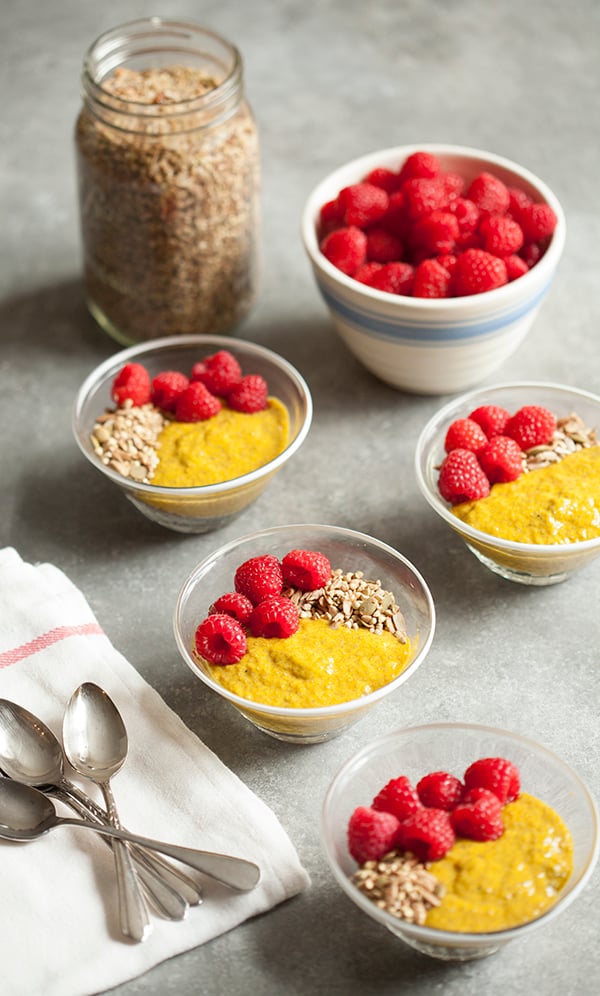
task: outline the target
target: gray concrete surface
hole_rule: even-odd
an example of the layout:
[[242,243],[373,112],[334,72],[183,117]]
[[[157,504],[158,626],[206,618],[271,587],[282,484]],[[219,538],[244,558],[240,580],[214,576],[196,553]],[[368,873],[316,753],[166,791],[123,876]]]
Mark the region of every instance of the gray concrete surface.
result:
[[[568,219],[568,241],[558,277],[528,339],[493,379],[548,379],[600,392],[598,258],[600,227],[598,184],[599,5],[593,0],[567,5],[554,0],[498,3],[373,0],[174,2],[63,0],[1,0],[0,26],[2,96],[0,174],[1,545],[14,545],[25,559],[53,561],[80,586],[112,640],[196,733],[274,809],[291,836],[312,878],[312,889],[279,908],[114,990],[121,996],[253,993],[257,996],[336,994],[504,996],[535,991],[546,996],[581,996],[594,991],[600,970],[598,875],[564,916],[484,962],[449,966],[419,956],[365,917],[341,893],[327,870],[318,839],[319,811],[326,785],[339,765],[370,738],[401,725],[434,720],[464,720],[505,726],[535,737],[570,761],[600,797],[598,714],[598,589],[600,562],[563,585],[540,591],[515,586],[488,573],[434,515],[419,495],[411,468],[418,431],[443,399],[410,397],[386,387],[363,370],[338,341],[316,291],[299,241],[298,220],[305,197],[323,173],[359,154],[402,142],[444,141],[483,147],[516,160],[543,176],[561,199]],[[315,421],[306,445],[256,505],[223,532],[202,537],[182,537],[149,524],[84,462],[71,437],[70,410],[77,387],[90,369],[116,349],[86,313],[82,295],[72,139],[83,51],[100,32],[125,20],[151,13],[194,18],[235,41],[245,56],[247,87],[262,134],[265,281],[259,303],[239,334],[280,351],[303,372],[315,397]],[[292,521],[327,521],[369,532],[403,551],[427,577],[438,609],[438,629],[429,658],[410,682],[347,734],[325,745],[299,749],[263,737],[198,685],[178,657],[171,632],[172,609],[181,581],[202,556],[244,531]]]

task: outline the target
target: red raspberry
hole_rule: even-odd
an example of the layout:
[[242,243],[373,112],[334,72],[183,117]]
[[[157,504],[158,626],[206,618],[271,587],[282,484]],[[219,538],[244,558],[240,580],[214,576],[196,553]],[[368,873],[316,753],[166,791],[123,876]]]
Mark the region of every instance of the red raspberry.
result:
[[507,277],[509,282],[519,278],[529,271],[529,267],[525,261],[518,255],[515,254],[505,257],[505,261],[507,273]]
[[441,496],[451,504],[458,504],[465,501],[482,499],[488,495],[490,489],[489,482],[473,452],[465,449],[456,449],[448,453],[441,466],[438,485]]
[[367,238],[360,228],[354,226],[339,228],[333,231],[324,238],[320,244],[321,251],[330,262],[344,273],[351,276],[366,260]]
[[253,604],[246,596],[236,592],[228,592],[216,599],[209,609],[209,614],[214,614],[216,613],[229,615],[236,619],[243,626],[248,624],[253,608]]
[[240,381],[242,377],[242,373],[240,365],[236,358],[227,350],[221,350],[209,356],[201,362],[194,365],[191,375],[192,381],[201,381],[214,396],[226,397],[230,392]]
[[435,808],[422,808],[399,825],[396,840],[397,847],[405,851],[410,851],[421,861],[435,861],[440,859],[448,852],[455,842],[455,833],[450,820],[450,814],[444,810]]
[[491,254],[505,257],[518,252],[524,241],[522,228],[516,221],[506,216],[491,215],[483,218],[479,230],[482,241],[482,248]]
[[372,802],[372,806],[375,810],[390,813],[401,822],[413,815],[422,808],[416,789],[406,776],[400,776],[391,780],[381,789]]
[[367,260],[383,263],[400,260],[403,254],[403,245],[401,240],[394,234],[383,227],[378,225],[371,228],[367,232]]
[[337,198],[323,204],[320,210],[318,231],[319,230],[320,238],[323,238],[332,231],[343,226],[343,216]]
[[503,260],[480,249],[468,249],[459,256],[453,275],[453,285],[454,293],[458,296],[463,296],[481,293],[500,287],[507,282],[506,266]]
[[355,226],[363,228],[380,220],[388,208],[388,195],[381,187],[365,182],[348,186],[342,189],[338,196],[338,205],[342,213],[344,221],[347,226]]
[[505,427],[505,435],[509,436],[515,440],[521,449],[525,451],[535,446],[548,444],[551,440],[557,425],[555,415],[545,407],[536,405],[529,405],[521,408],[509,419]]
[[436,257],[437,262],[446,269],[449,274],[452,275],[457,262],[458,257],[454,254],[442,254]]
[[371,285],[372,280],[376,273],[381,269],[383,264],[376,262],[364,263],[353,275],[353,279],[367,285]]
[[471,840],[482,841],[488,841],[496,839],[503,835],[504,829],[502,818],[502,804],[494,793],[484,788],[473,788],[465,794],[462,800],[449,815],[454,830],[456,834]]
[[401,239],[405,237],[409,227],[409,222],[405,194],[401,191],[397,191],[389,196],[389,205],[387,210],[380,222],[381,225]]
[[227,403],[230,408],[237,411],[252,414],[265,409],[268,402],[268,385],[262,376],[257,374],[248,374],[242,378],[238,384],[231,390],[227,397]]
[[323,553],[298,549],[294,549],[284,556],[281,563],[284,584],[292,586],[304,591],[312,591],[324,586],[331,576],[331,565],[329,560]]
[[476,230],[478,226],[480,218],[480,213],[479,209],[472,201],[462,197],[457,197],[448,204],[448,211],[455,215],[461,234],[473,234]]
[[434,211],[445,209],[449,202],[449,196],[443,182],[438,176],[434,178],[422,178],[410,179],[404,184],[402,191],[404,195],[408,216],[414,221]]
[[175,412],[177,398],[189,385],[189,378],[184,374],[177,371],[165,371],[158,374],[152,381],[152,401],[155,406],[169,412]]
[[235,591],[245,595],[255,605],[268,596],[280,595],[283,587],[283,576],[279,560],[274,556],[267,554],[250,558],[238,567],[235,573],[234,584]]
[[483,448],[477,454],[479,462],[490,483],[491,484],[509,482],[517,479],[523,471],[523,455],[521,449],[514,439],[504,435],[498,435],[487,441]]
[[535,242],[531,242],[525,244],[520,251],[519,255],[524,261],[530,270],[542,258],[546,247],[539,243]]
[[391,814],[384,812],[380,812],[368,807],[357,807],[350,816],[347,831],[348,848],[351,855],[358,864],[362,864],[367,861],[378,861],[388,852],[393,849],[399,825],[398,820]]
[[145,367],[137,363],[127,363],[121,369],[114,379],[111,390],[112,399],[119,405],[123,405],[126,400],[131,400],[135,406],[140,406],[151,402],[151,384],[150,377]]
[[520,794],[520,776],[518,768],[510,761],[501,757],[490,757],[480,759],[471,764],[464,773],[464,783],[467,789],[487,789],[497,797],[502,805],[514,801]]
[[553,234],[558,220],[556,215],[552,208],[546,204],[531,203],[522,208],[520,214],[520,223],[524,233],[526,242],[535,242],[549,237]]
[[425,215],[416,222],[411,234],[411,240],[414,246],[422,248],[432,255],[452,252],[459,234],[459,225],[455,214],[448,211],[437,210]]
[[399,174],[387,168],[381,167],[377,167],[370,172],[367,176],[365,176],[363,182],[368,183],[381,188],[389,194],[394,193],[399,187],[400,183]]
[[498,435],[503,435],[507,423],[510,417],[510,413],[505,409],[499,406],[493,405],[485,405],[479,407],[470,413],[469,418],[479,424],[488,438]]
[[531,199],[522,189],[508,186],[509,200],[508,212],[518,223],[520,220],[520,215],[523,208],[532,203]]
[[488,172],[484,171],[473,180],[466,193],[466,198],[474,202],[483,216],[492,214],[503,215],[508,209],[510,201],[510,196],[506,185],[497,177]]
[[238,621],[228,614],[211,614],[197,627],[195,635],[195,648],[202,658],[214,664],[225,665],[236,663],[245,655],[247,648],[246,636],[242,627]]
[[187,388],[178,395],[175,406],[175,419],[180,422],[196,422],[206,420],[216,415],[221,409],[221,401],[209,392],[205,385],[198,381],[192,381]]
[[414,269],[410,264],[403,262],[391,262],[382,265],[380,270],[371,277],[370,284],[373,288],[393,294],[404,295],[411,295],[414,278]]
[[289,599],[280,595],[271,595],[260,601],[254,608],[250,617],[249,624],[252,635],[256,637],[275,638],[288,638],[297,631],[299,623],[298,607]]
[[420,801],[424,806],[447,811],[451,811],[461,799],[464,789],[463,783],[453,775],[443,771],[435,771],[424,776],[417,784],[417,791]]
[[461,175],[454,173],[442,173],[441,177],[449,197],[453,200],[461,197],[465,187],[465,181]]
[[433,178],[439,175],[441,171],[441,166],[437,157],[431,153],[426,151],[417,151],[408,156],[402,166],[399,173],[399,181],[401,186],[407,180],[415,178]]
[[475,420],[468,418],[461,418],[453,421],[449,427],[445,436],[444,447],[447,453],[455,449],[462,449],[469,450],[476,453],[484,447],[488,440],[481,426]]
[[412,292],[414,297],[427,298],[447,298],[450,294],[451,275],[448,270],[435,259],[425,259],[415,268]]

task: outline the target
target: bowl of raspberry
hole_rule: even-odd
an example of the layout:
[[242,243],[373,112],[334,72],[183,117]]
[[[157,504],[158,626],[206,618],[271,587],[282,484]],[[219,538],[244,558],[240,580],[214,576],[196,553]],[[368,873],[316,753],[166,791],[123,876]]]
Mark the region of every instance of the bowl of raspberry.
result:
[[426,144],[385,149],[360,157],[335,170],[317,185],[305,203],[301,224],[302,239],[318,288],[341,340],[368,370],[393,387],[420,395],[464,392],[491,374],[517,349],[530,328],[550,288],[564,248],[566,225],[561,205],[544,181],[522,166],[492,153],[460,146]]
[[273,476],[299,451],[310,429],[313,407],[309,388],[300,373],[284,358],[259,344],[221,336],[188,335],[166,338],[120,351],[99,365],[83,382],[74,404],[72,426],[75,439],[84,456],[148,518],[166,528],[185,533],[203,533],[225,526],[258,498]]
[[300,744],[319,743],[341,734],[385,698],[396,693],[401,707],[400,687],[411,678],[428,654],[435,630],[435,610],[428,586],[415,567],[399,552],[375,538],[346,528],[317,524],[292,524],[265,529],[231,542],[202,561],[186,579],[180,591],[174,613],[174,634],[181,657],[201,684],[200,694],[217,694],[259,730],[279,740]]
[[342,890],[363,912],[407,944],[435,959],[463,961],[487,957],[513,939],[522,938],[564,912],[586,886],[597,863],[600,845],[599,817],[595,801],[579,775],[545,746],[513,732],[475,724],[435,723],[396,730],[367,744],[337,771],[326,793],[321,816],[321,842],[331,870]]
[[576,571],[592,562],[600,552],[600,449],[597,428],[600,424],[600,397],[585,390],[548,382],[525,382],[493,385],[461,396],[440,409],[422,430],[415,451],[415,471],[420,490],[433,509],[464,541],[471,552],[490,570],[509,580],[528,585],[545,586],[566,580]]

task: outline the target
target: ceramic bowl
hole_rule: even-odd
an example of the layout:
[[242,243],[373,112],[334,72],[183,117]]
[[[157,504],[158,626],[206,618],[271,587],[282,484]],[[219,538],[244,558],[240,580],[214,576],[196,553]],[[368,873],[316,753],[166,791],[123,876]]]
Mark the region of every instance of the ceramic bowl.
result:
[[600,537],[573,543],[542,544],[516,542],[499,538],[483,532],[458,519],[441,496],[437,487],[438,469],[444,457],[444,439],[448,427],[455,419],[467,416],[479,406],[493,403],[512,412],[527,404],[547,406],[558,418],[576,412],[590,428],[600,428],[600,397],[587,392],[559,384],[538,382],[521,382],[495,385],[465,394],[440,409],[425,426],[417,442],[415,458],[415,470],[420,490],[433,509],[465,542],[470,551],[489,569],[507,579],[529,585],[545,586],[565,580],[580,568],[589,563],[600,553]]
[[[431,957],[447,960],[470,960],[490,955],[513,939],[522,938],[564,912],[580,893],[592,875],[599,853],[599,820],[595,803],[583,781],[567,764],[545,747],[515,733],[484,726],[455,723],[438,723],[397,730],[372,741],[347,761],[334,777],[326,794],[322,811],[321,834],[324,851],[333,875],[344,892],[362,911],[410,946]],[[520,769],[522,790],[541,799],[558,813],[571,832],[574,846],[573,873],[552,906],[538,918],[513,928],[487,933],[452,932],[410,924],[381,909],[356,888],[350,879],[357,866],[347,848],[347,828],[350,815],[357,806],[368,806],[381,787],[389,780],[404,773],[414,784],[427,772],[444,770],[461,778],[467,767],[478,758],[499,756],[510,759]]]
[[[83,454],[98,471],[119,488],[128,499],[149,519],[172,530],[188,533],[204,533],[226,525],[259,497],[270,480],[300,449],[310,429],[313,407],[309,388],[300,373],[281,356],[257,344],[229,337],[194,335],[164,338],[120,351],[102,363],[88,376],[77,394],[72,421],[74,436]],[[228,481],[199,487],[168,487],[136,483],[101,463],[89,439],[95,420],[107,407],[112,406],[110,391],[115,376],[126,362],[137,362],[145,365],[152,377],[163,370],[189,371],[196,361],[221,349],[229,350],[237,359],[244,373],[258,373],[266,379],[270,394],[280,399],[288,411],[290,428],[288,445],[277,457],[253,471]]]
[[[517,349],[528,332],[552,283],[564,247],[566,228],[564,214],[558,199],[545,183],[526,168],[490,152],[460,146],[437,144],[392,147],[357,158],[328,174],[308,196],[301,219],[301,236],[317,285],[340,338],[361,363],[380,379],[398,389],[419,394],[440,394],[461,392],[487,378]],[[521,188],[536,201],[550,204],[559,220],[546,253],[528,273],[506,285],[486,293],[446,299],[424,299],[381,292],[352,279],[328,261],[319,248],[317,225],[321,206],[336,197],[342,187],[361,181],[375,166],[397,170],[407,156],[420,149],[438,155],[443,170],[461,174],[468,183],[484,170],[493,173],[508,185]]]
[[[313,743],[328,740],[356,722],[384,698],[395,693],[415,672],[427,655],[434,635],[435,615],[433,601],[427,584],[413,565],[397,551],[374,538],[345,528],[315,524],[295,524],[275,527],[245,536],[226,545],[199,563],[183,584],[177,600],[174,617],[174,633],[180,654],[195,676],[210,690],[226,700],[260,730],[278,739],[296,743]],[[236,568],[249,558],[269,553],[280,559],[292,549],[318,550],[328,557],[333,568],[339,567],[346,571],[362,570],[367,578],[379,579],[384,588],[393,592],[404,616],[412,650],[410,663],[397,678],[381,688],[358,699],[325,707],[288,708],[266,705],[242,698],[226,689],[213,679],[193,654],[195,632],[215,598],[232,589]]]

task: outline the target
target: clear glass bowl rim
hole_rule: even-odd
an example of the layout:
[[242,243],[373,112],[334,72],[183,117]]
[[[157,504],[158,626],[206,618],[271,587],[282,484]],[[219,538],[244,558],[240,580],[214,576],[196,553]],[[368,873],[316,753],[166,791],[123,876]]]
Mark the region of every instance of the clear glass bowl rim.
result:
[[425,425],[418,438],[415,451],[414,467],[419,489],[429,504],[451,527],[465,538],[507,551],[517,551],[529,554],[537,553],[540,557],[549,556],[556,556],[558,552],[567,556],[571,553],[589,550],[600,545],[600,537],[583,540],[572,543],[550,544],[523,543],[518,541],[504,539],[478,530],[454,516],[441,497],[431,489],[422,469],[424,451],[433,427],[457,416],[457,410],[470,401],[495,392],[525,388],[529,390],[548,389],[564,392],[583,398],[598,405],[600,416],[600,397],[588,391],[555,382],[531,381],[497,383],[474,389],[455,398],[439,409]]
[[[346,894],[365,912],[398,935],[404,934],[424,945],[451,945],[455,947],[489,947],[495,943],[502,944],[552,919],[565,909],[581,892],[593,874],[600,852],[600,815],[595,801],[583,780],[567,763],[550,749],[523,735],[483,724],[447,722],[438,722],[401,728],[375,738],[342,764],[335,773],[329,785],[322,805],[320,831],[321,845],[334,876]],[[479,933],[447,931],[410,924],[378,908],[355,887],[336,862],[328,841],[327,818],[330,801],[340,780],[359,763],[378,753],[382,747],[393,742],[399,735],[408,736],[424,732],[465,730],[509,738],[532,750],[549,758],[554,765],[562,769],[578,786],[588,804],[594,824],[594,844],[578,880],[562,893],[554,904],[538,917],[518,926],[498,931]]]
[[[178,594],[173,616],[173,628],[176,642],[181,656],[196,676],[214,691],[240,709],[266,716],[315,719],[333,717],[358,709],[368,708],[401,685],[411,676],[427,655],[434,637],[436,618],[433,599],[427,583],[414,565],[405,557],[391,546],[369,535],[343,527],[311,523],[292,523],[273,527],[250,533],[229,542],[201,561],[186,578]],[[211,679],[195,665],[181,634],[179,620],[184,605],[199,576],[206,572],[214,562],[247,541],[271,538],[283,535],[291,529],[321,530],[325,533],[333,533],[338,540],[346,538],[364,542],[392,556],[403,564],[419,584],[429,612],[429,633],[410,664],[397,678],[369,694],[337,705],[298,708],[273,706],[242,698]]]
[[[217,495],[254,482],[272,473],[289,460],[305,441],[311,426],[313,414],[313,403],[309,387],[302,376],[291,363],[267,347],[246,340],[216,335],[182,335],[156,339],[144,344],[135,344],[113,354],[92,370],[79,389],[72,410],[72,431],[80,450],[89,462],[122,488],[133,490],[141,495],[161,495],[171,498]],[[305,413],[303,422],[295,438],[277,457],[253,471],[239,477],[216,484],[181,488],[133,482],[104,465],[84,443],[81,430],[81,412],[89,393],[111,371],[130,361],[142,361],[146,354],[171,348],[203,345],[220,349],[234,349],[238,347],[250,356],[259,356],[270,361],[286,374],[295,385],[304,403]]]

